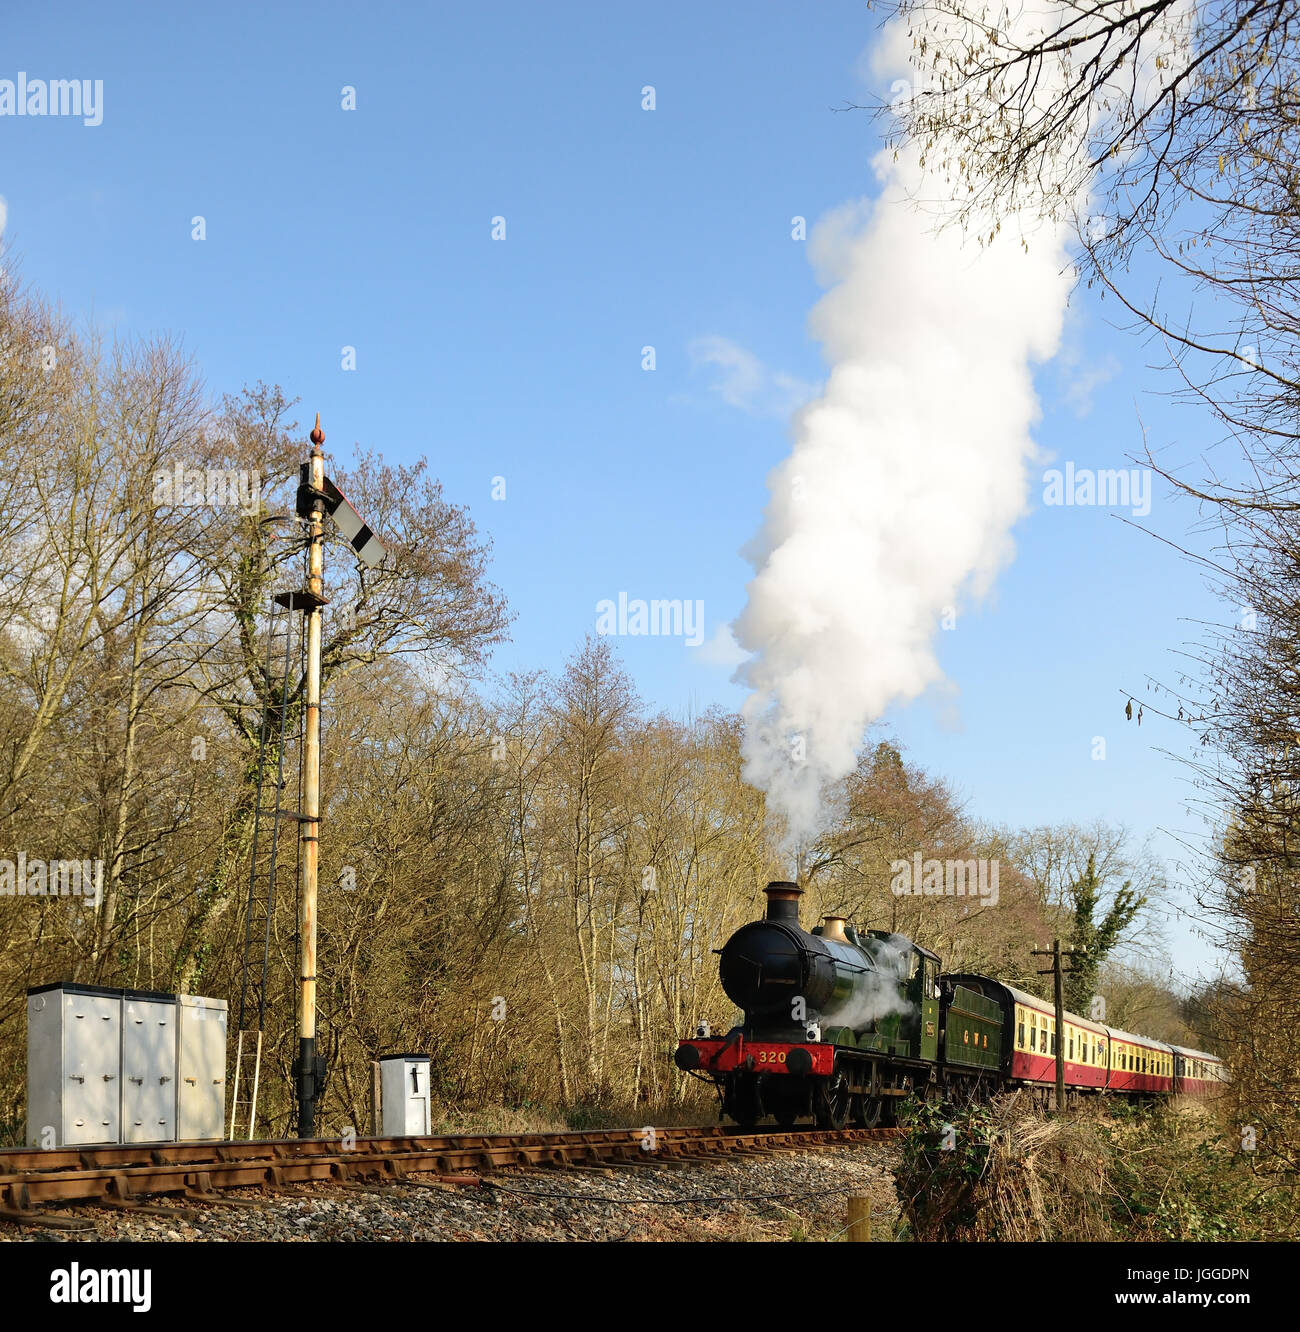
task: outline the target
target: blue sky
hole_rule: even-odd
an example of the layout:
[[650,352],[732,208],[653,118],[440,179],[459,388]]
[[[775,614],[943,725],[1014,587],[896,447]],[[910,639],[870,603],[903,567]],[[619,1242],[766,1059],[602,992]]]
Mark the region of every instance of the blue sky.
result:
[[[749,569],[739,552],[759,525],[767,473],[788,451],[789,404],[825,373],[804,321],[821,291],[791,224],[871,192],[877,129],[865,114],[833,110],[869,94],[860,72],[878,20],[860,1],[826,0],[812,8],[772,3],[541,6],[503,1],[490,7],[340,4],[182,7],[147,4],[31,6],[10,14],[1,77],[102,79],[104,122],[0,117],[6,242],[28,280],[75,314],[131,333],[178,332],[216,395],[262,378],[301,398],[301,418],[321,410],[331,452],[362,442],[396,460],[427,454],[449,497],[467,504],[495,547],[493,574],[518,616],[498,667],[558,666],[594,623],[597,601],[616,596],[702,599],[709,635],[742,608]],[[1104,509],[1036,506],[1015,531],[1018,553],[986,604],[941,637],[941,659],[954,691],[886,719],[913,759],[950,780],[979,818],[1014,825],[1106,816],[1176,854],[1168,834],[1203,832],[1184,812],[1185,774],[1159,750],[1186,742],[1156,718],[1125,724],[1123,691],[1141,692],[1147,674],[1172,677],[1195,620],[1222,616],[1192,566]],[[1142,438],[1194,457],[1214,432],[1198,413],[1172,409],[1140,346],[1082,291],[1074,302],[1062,354],[1037,376],[1043,412],[1036,438],[1059,466],[1120,467]],[[644,699],[674,712],[743,699],[717,655],[662,637],[619,640]],[[1175,957],[1185,975],[1212,967],[1213,953],[1184,918],[1170,923]],[[1181,541],[1195,515],[1156,483],[1150,527]],[[1096,735],[1109,742],[1104,763],[1090,757]],[[708,358],[709,348],[735,358],[732,371]],[[356,370],[341,369],[343,347],[356,348]],[[341,109],[344,86],[356,88],[356,110]],[[195,216],[206,219],[206,240],[190,238]],[[495,476],[506,479],[505,502],[491,499]],[[492,239],[492,218],[505,218],[506,239]]]

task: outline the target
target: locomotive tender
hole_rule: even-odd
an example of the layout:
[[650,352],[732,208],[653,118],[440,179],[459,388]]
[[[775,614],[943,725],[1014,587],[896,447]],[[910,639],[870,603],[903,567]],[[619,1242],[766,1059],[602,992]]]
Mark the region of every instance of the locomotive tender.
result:
[[[706,1023],[677,1046],[676,1067],[714,1083],[721,1091],[723,1113],[745,1127],[770,1114],[785,1129],[806,1116],[827,1129],[892,1123],[903,1097],[986,1096],[1005,1088],[1027,1088],[1044,1098],[1054,1086],[1058,1036],[1053,1005],[994,979],[969,973],[943,974],[937,955],[901,936],[873,930],[860,934],[840,916],[828,916],[808,933],[799,924],[799,885],[779,880],[766,886],[766,917],[740,927],[719,952],[721,986],[744,1017],[726,1036],[713,1036]],[[1225,1078],[1222,1063],[1213,1055],[1156,1041],[1066,1013],[1064,1017],[1065,1080],[1070,1100],[1102,1092],[1130,1096],[1204,1094]]]

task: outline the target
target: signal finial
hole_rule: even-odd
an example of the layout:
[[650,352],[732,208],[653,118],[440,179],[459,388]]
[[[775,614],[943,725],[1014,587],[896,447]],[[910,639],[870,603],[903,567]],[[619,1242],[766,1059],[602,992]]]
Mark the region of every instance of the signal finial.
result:
[[323,443],[325,436],[320,423],[320,415],[317,411],[314,427],[310,433],[310,440],[318,450]]

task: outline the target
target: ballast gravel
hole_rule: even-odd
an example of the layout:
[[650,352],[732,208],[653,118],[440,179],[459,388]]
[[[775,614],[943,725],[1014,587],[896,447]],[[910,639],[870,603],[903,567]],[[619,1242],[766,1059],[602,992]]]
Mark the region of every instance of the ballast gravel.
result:
[[[221,1196],[257,1200],[261,1205],[246,1207],[194,1205],[199,1214],[193,1220],[87,1207],[63,1207],[64,1212],[93,1221],[94,1231],[71,1232],[0,1225],[0,1241],[340,1242],[781,1241],[844,1239],[848,1197],[865,1196],[871,1200],[872,1239],[892,1240],[899,1211],[891,1173],[898,1160],[898,1143],[881,1142],[816,1151],[782,1152],[673,1169],[653,1165],[592,1171],[559,1169],[498,1173],[477,1187],[402,1185],[348,1188],[330,1185],[297,1186],[261,1200],[253,1191],[235,1191]],[[151,1204],[167,1206],[167,1199],[148,1199]]]

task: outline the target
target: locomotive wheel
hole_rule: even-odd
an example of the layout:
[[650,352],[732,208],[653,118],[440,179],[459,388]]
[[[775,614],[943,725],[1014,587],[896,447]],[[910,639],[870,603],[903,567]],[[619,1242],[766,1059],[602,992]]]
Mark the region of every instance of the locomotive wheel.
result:
[[774,1113],[774,1118],[779,1128],[786,1131],[792,1130],[798,1117],[798,1111],[793,1108],[782,1108]]
[[852,1102],[852,1116],[855,1126],[862,1128],[873,1128],[878,1126],[882,1117],[883,1107],[881,1099],[863,1095],[855,1095]]
[[848,1079],[842,1069],[836,1069],[823,1085],[818,1094],[815,1115],[818,1127],[835,1130],[842,1129],[848,1120],[852,1098],[849,1090]]

